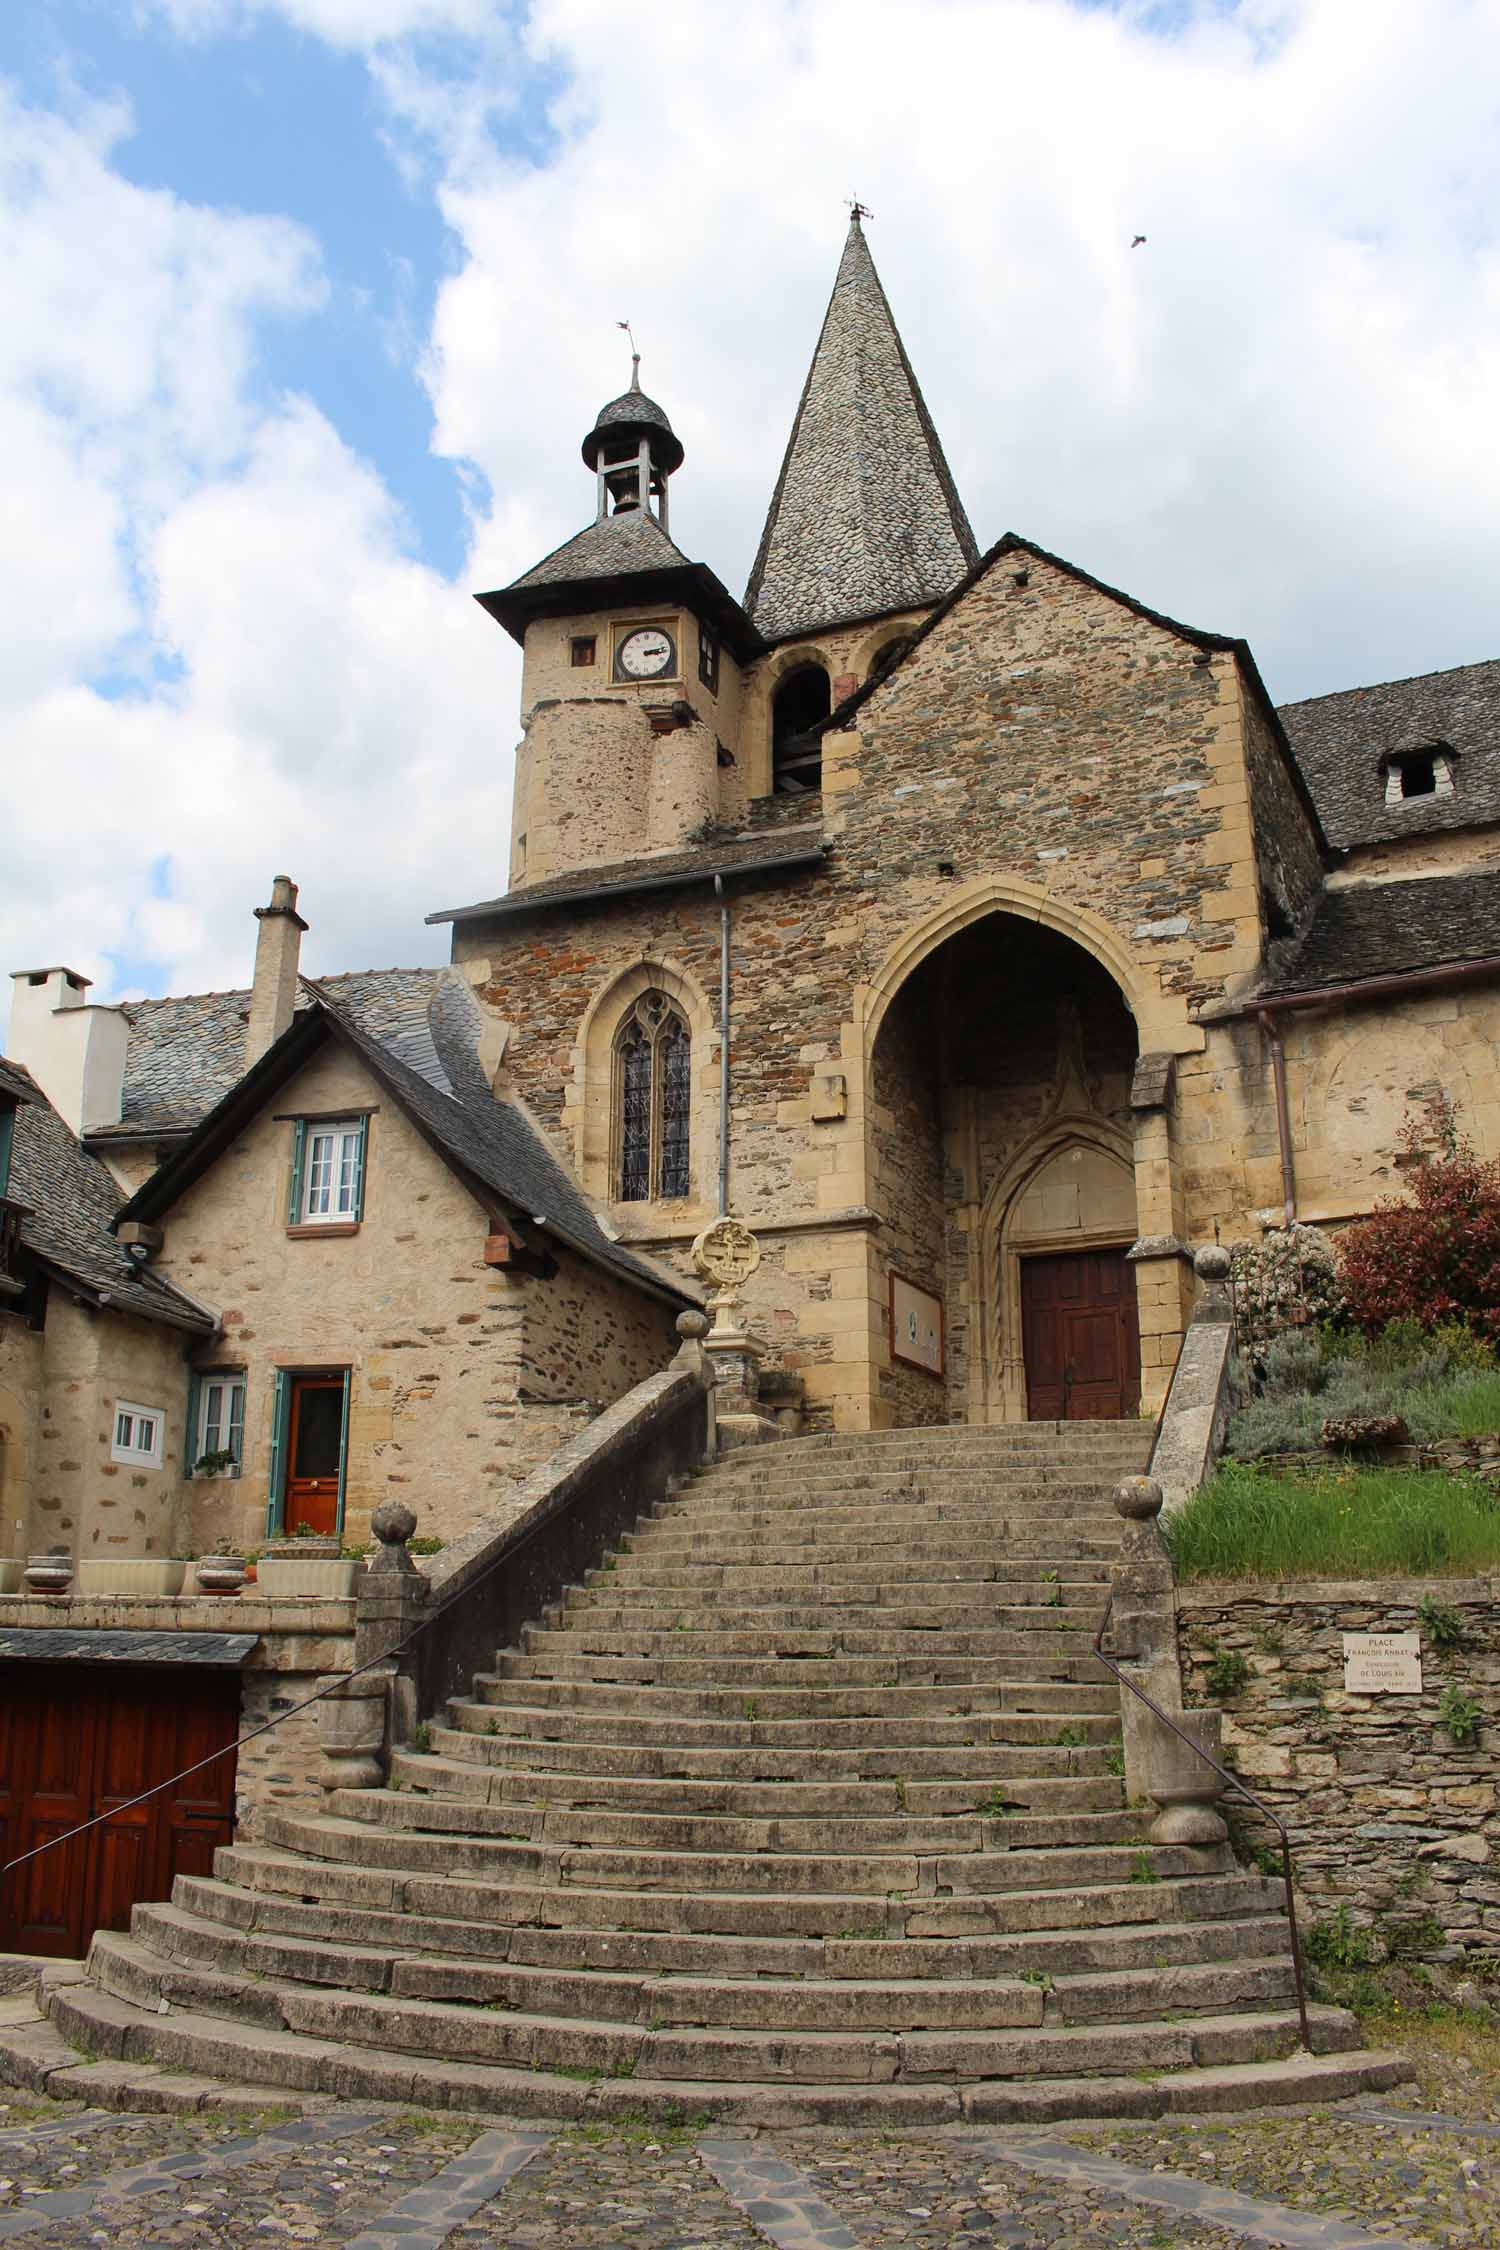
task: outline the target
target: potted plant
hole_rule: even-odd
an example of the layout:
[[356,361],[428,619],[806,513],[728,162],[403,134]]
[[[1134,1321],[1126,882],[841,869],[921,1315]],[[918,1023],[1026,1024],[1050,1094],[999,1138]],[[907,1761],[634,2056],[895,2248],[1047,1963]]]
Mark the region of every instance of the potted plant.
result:
[[211,1478],[219,1474],[231,1471],[235,1465],[235,1455],[231,1449],[221,1448],[206,1451],[197,1458],[193,1465],[193,1475]]
[[314,1533],[308,1524],[299,1523],[295,1537],[268,1541],[260,1556],[257,1581],[260,1592],[271,1598],[296,1598],[307,1600],[346,1598],[353,1594],[361,1551],[341,1549],[337,1536]]

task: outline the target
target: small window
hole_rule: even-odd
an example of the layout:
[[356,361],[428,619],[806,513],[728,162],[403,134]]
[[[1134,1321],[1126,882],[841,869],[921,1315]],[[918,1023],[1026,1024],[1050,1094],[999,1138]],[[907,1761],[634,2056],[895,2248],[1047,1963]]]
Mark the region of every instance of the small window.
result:
[[1393,754],[1385,763],[1385,802],[1390,805],[1413,799],[1454,795],[1456,761],[1450,748],[1443,743]]
[[791,670],[777,687],[772,700],[773,761],[773,790],[777,793],[802,794],[821,790],[821,739],[815,730],[829,717],[831,709],[831,687],[828,673],[818,663],[808,663]]
[[208,1372],[194,1377],[195,1399],[191,1419],[191,1469],[200,1473],[239,1475],[242,1462],[245,1401],[245,1378],[242,1372]]
[[331,1120],[299,1120],[295,1124],[289,1222],[293,1227],[354,1226],[362,1219],[367,1119],[359,1118]]
[[587,668],[593,666],[596,660],[596,636],[581,636],[570,639],[570,653],[572,668]]
[[164,1415],[161,1410],[121,1401],[116,1403],[111,1458],[117,1462],[148,1466],[159,1466],[162,1459]]

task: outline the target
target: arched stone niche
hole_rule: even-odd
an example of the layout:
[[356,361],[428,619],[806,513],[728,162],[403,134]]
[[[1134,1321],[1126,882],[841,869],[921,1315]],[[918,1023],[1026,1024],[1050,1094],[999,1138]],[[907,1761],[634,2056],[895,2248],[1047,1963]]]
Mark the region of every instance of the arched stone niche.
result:
[[1137,1203],[1131,1145],[1128,1135],[1094,1114],[1056,1119],[1039,1141],[1021,1152],[987,1197],[980,1230],[984,1275],[981,1299],[991,1328],[971,1368],[972,1413],[975,1420],[1022,1420],[1027,1416],[1027,1388],[1022,1336],[1021,1267],[1025,1256],[1133,1244],[1137,1234]]

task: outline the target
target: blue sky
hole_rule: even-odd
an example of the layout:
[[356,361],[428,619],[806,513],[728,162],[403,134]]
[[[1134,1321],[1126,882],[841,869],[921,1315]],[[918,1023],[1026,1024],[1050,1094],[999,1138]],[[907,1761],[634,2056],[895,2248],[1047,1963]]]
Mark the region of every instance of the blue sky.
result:
[[304,391],[333,413],[349,446],[373,460],[409,517],[422,553],[446,573],[458,570],[465,548],[461,489],[455,466],[432,453],[432,406],[416,371],[439,282],[457,259],[430,192],[431,159],[410,133],[400,140],[421,184],[402,175],[365,61],[267,14],[218,36],[183,39],[160,15],[139,16],[117,0],[24,0],[0,16],[0,69],[39,107],[125,96],[133,128],[115,152],[122,177],[212,208],[280,211],[309,228],[319,245],[330,296],[318,318],[266,323],[256,378],[263,396],[284,389]]
[[7,244],[7,320],[0,332],[0,440],[8,465],[0,592],[0,727],[20,774],[0,848],[1,969],[64,960],[96,979],[96,996],[242,984],[272,874],[300,882],[313,973],[441,958],[426,912],[503,888],[519,681],[517,651],[469,597],[518,573],[586,521],[593,499],[578,440],[627,372],[616,320],[628,313],[688,456],[674,486],[673,534],[735,587],[747,572],[856,191],[874,211],[869,239],[981,543],[1016,528],[1166,612],[1247,637],[1280,700],[1494,655],[1500,499],[1492,404],[1500,384],[1500,0],[836,0],[671,0],[621,29],[613,0],[16,0],[0,14],[0,230]]

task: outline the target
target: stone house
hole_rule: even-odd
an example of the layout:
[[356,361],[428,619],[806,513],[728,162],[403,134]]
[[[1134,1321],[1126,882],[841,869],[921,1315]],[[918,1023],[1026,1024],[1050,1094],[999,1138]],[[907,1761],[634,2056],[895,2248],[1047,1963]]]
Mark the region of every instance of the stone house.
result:
[[[430,1534],[454,1537],[488,1512],[498,1482],[517,1479],[582,1420],[671,1357],[674,1319],[693,1293],[611,1238],[518,1103],[495,1093],[481,1057],[483,1015],[462,981],[444,972],[298,982],[296,892],[284,882],[262,916],[257,982],[250,992],[133,1010],[111,1120],[87,1136],[136,1185],[129,1195],[44,1102],[31,1105],[94,1194],[94,1277],[110,1310],[91,1354],[72,1341],[66,1307],[47,1316],[78,1409],[107,1422],[121,1388],[141,1403],[149,1464],[131,1472],[134,1551],[184,1555],[257,1547],[265,1537],[306,1528],[358,1546],[382,1497],[414,1500]],[[119,1536],[101,1514],[92,1453],[78,1443],[76,1499],[17,1457],[8,1521],[56,1531],[82,1557]],[[30,1189],[32,1126],[17,1129],[17,1193]],[[142,1339],[126,1353],[125,1307],[139,1304]],[[43,1405],[43,1437],[61,1428],[57,1404]],[[60,1009],[65,1018],[114,1014],[78,1006]]]

